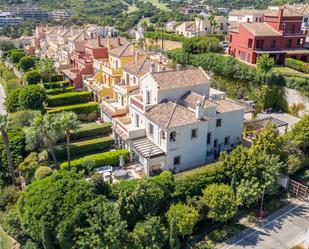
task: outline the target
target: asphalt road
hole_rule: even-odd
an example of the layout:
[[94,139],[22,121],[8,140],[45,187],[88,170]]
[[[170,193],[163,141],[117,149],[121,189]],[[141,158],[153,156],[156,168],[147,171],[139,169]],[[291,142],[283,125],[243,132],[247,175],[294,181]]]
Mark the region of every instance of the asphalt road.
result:
[[262,225],[246,230],[245,233],[229,241],[222,244],[219,248],[226,249],[289,249],[303,241],[305,237],[307,230],[309,226],[309,205],[306,203],[302,203],[298,204],[292,204],[280,210],[274,214],[274,216],[267,221]]
[[5,93],[3,88],[1,84],[0,85],[0,115],[4,115],[6,114],[6,110],[4,105],[5,99]]

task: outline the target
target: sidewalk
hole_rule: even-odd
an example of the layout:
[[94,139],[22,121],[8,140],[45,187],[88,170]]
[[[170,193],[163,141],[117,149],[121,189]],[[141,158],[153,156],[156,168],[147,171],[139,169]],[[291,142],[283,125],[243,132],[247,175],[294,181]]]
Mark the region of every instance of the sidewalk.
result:
[[216,247],[222,249],[271,249],[289,249],[304,240],[309,224],[309,207],[308,203],[297,201],[294,203],[286,206],[276,212],[265,220],[260,224],[254,227],[245,230],[237,236],[230,239]]

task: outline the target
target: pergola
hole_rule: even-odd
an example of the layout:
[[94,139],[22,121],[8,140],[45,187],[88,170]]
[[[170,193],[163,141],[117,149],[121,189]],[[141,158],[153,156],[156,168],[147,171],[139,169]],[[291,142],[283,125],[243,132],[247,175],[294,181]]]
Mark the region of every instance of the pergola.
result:
[[143,157],[146,158],[153,158],[165,155],[165,152],[160,148],[152,142],[146,137],[141,138],[132,140],[129,141],[130,147]]

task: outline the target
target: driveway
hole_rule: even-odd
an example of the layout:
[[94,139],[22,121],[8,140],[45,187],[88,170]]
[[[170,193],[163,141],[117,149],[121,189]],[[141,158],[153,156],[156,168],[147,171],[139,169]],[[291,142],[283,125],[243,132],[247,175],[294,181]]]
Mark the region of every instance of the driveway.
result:
[[5,101],[5,93],[3,88],[1,84],[0,85],[0,115],[5,115],[7,113],[4,105]]
[[303,241],[305,238],[307,230],[309,226],[309,207],[307,203],[301,202],[297,204],[291,204],[278,211],[262,225],[251,228],[243,232],[242,235],[236,237],[222,244],[217,248],[226,249],[289,249]]

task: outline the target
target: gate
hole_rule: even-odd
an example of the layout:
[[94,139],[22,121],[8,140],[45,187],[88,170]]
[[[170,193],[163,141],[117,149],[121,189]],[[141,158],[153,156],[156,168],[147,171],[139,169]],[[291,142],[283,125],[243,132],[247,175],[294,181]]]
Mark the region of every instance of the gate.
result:
[[304,200],[308,198],[308,187],[293,180],[289,179],[288,182],[287,191],[291,193],[294,196],[299,199]]

